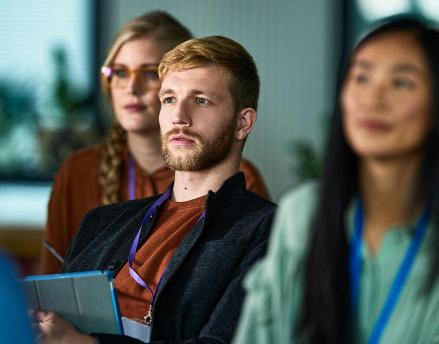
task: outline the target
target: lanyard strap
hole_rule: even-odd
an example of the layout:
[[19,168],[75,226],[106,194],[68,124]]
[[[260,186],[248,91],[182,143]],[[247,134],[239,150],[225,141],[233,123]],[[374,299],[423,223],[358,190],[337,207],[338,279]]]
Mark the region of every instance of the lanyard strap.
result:
[[[143,228],[145,224],[150,218],[152,219],[158,208],[171,197],[172,189],[172,184],[154,203],[147,211],[144,216],[141,223],[140,227],[134,240],[130,250],[128,259],[129,271],[130,275],[134,280],[138,284],[149,291],[152,296],[152,305],[154,302],[155,294],[151,288],[136,272],[133,267],[135,254],[136,254],[141,233]],[[205,215],[204,211],[198,220],[197,224],[204,219]],[[157,288],[160,284],[161,281],[164,274],[161,275]]]
[[[427,206],[424,211],[421,217],[416,225],[413,237],[398,270],[396,276],[393,281],[388,295],[384,305],[373,328],[372,332],[367,342],[371,344],[379,343],[381,337],[395,307],[397,303],[412,267],[426,232],[431,210],[430,206]],[[361,201],[359,201],[356,208],[354,220],[355,224],[350,255],[351,299],[354,315],[358,310],[360,288],[361,268],[361,252],[364,222],[364,211]]]
[[364,212],[362,204],[360,200],[359,200],[355,210],[354,221],[354,229],[351,246],[350,255],[350,265],[351,299],[351,304],[353,311],[355,315],[358,309],[360,287],[361,263],[361,255],[362,237],[364,218]]
[[140,285],[145,288],[153,295],[153,291],[143,279],[134,271],[133,266],[134,258],[137,250],[141,232],[145,224],[149,219],[153,217],[153,215],[162,204],[169,199],[171,194],[172,189],[170,186],[154,203],[147,211],[144,216],[141,223],[140,227],[136,235],[130,250],[128,259],[129,267],[129,272],[132,278]]
[[128,190],[129,200],[133,200],[136,198],[135,195],[135,181],[136,177],[134,160],[131,155],[132,154],[128,153]]

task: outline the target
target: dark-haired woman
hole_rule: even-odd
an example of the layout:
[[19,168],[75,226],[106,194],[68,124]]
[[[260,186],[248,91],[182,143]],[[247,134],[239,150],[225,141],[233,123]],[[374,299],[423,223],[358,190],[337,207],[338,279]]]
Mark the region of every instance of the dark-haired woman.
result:
[[338,107],[332,124],[322,176],[319,182],[298,187],[283,197],[275,224],[268,255],[246,279],[247,298],[235,343],[428,343],[439,342],[439,106],[439,34],[415,18],[390,18],[363,38],[353,52],[341,84]]

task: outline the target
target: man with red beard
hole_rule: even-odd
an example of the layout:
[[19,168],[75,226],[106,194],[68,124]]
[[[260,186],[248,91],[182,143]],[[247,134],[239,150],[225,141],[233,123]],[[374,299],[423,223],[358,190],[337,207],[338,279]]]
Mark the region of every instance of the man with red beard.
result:
[[[138,326],[150,329],[150,337],[142,341],[174,343],[227,343],[231,341],[244,297],[242,279],[254,262],[264,254],[275,205],[246,190],[244,175],[238,170],[244,144],[255,123],[259,88],[259,79],[254,61],[248,52],[239,44],[225,37],[212,36],[184,42],[165,55],[158,70],[163,83],[159,94],[161,102],[160,119],[162,152],[169,167],[175,170],[175,182],[160,196],[100,207],[93,210],[84,218],[79,232],[68,253],[63,271],[70,272],[100,269],[114,271],[121,315],[138,321]],[[128,337],[100,334],[88,336],[78,332],[69,324],[52,313],[37,313],[39,331],[45,343],[68,341],[74,342],[129,343],[139,341]]]

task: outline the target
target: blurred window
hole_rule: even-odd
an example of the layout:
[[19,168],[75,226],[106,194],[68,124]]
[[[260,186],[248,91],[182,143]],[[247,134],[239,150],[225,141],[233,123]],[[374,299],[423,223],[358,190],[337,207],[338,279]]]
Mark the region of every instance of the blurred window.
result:
[[0,181],[46,181],[51,180],[60,163],[72,150],[95,143],[101,134],[97,128],[93,101],[94,87],[93,33],[94,27],[93,0],[18,0],[18,1],[0,1],[0,40],[2,46],[0,56]]
[[348,36],[349,44],[353,44],[353,40],[373,21],[389,16],[398,14],[407,13],[420,14],[431,20],[439,22],[439,0],[357,0],[355,1],[346,1],[348,8],[350,32]]

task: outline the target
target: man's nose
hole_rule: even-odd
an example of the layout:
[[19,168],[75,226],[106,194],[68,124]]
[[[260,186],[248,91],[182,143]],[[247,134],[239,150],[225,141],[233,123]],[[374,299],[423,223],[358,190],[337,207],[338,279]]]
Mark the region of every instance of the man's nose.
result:
[[190,112],[190,107],[185,99],[180,101],[177,101],[174,105],[173,109],[172,124],[175,125],[185,126],[188,127],[192,125],[192,122]]

